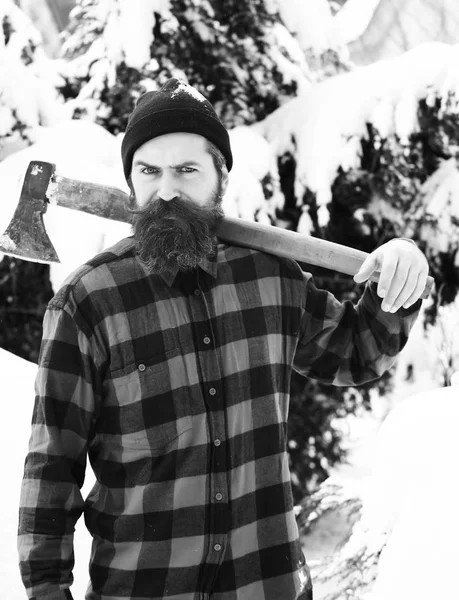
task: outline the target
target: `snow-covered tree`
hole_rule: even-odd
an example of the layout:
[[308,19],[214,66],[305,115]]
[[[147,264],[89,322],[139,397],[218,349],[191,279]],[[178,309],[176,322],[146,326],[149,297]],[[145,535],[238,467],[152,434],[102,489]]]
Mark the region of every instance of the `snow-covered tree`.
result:
[[264,0],[230,0],[224,3],[214,0],[146,0],[142,2],[125,0],[81,0],[72,13],[68,36],[64,45],[64,55],[69,61],[69,80],[76,96],[72,103],[76,112],[99,122],[115,133],[124,130],[127,117],[140,93],[160,86],[171,76],[184,78],[206,95],[228,127],[255,122],[269,114],[286,99],[309,86],[309,70],[300,46],[279,18],[276,6]]
[[26,15],[13,0],[2,0],[0,7],[0,21],[1,25],[0,38],[0,159],[7,154],[36,140],[39,127],[52,124],[60,115],[61,105],[58,100],[57,86],[63,84],[54,65],[48,58],[43,49],[40,33]]

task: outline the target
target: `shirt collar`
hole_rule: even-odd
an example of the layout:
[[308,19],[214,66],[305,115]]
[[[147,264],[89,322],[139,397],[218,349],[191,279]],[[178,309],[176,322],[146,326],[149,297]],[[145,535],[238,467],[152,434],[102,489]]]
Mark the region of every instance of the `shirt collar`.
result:
[[[214,250],[212,254],[204,258],[198,263],[198,267],[210,275],[215,279],[217,278],[217,243],[215,240],[214,245]],[[164,282],[170,287],[172,286],[179,271],[178,266],[171,271],[160,275]]]

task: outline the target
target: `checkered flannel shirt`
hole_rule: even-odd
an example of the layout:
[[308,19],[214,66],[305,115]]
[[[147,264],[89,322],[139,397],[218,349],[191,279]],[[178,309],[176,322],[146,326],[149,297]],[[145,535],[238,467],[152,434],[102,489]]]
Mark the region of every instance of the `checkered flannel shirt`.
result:
[[[329,292],[315,288],[312,278],[294,262],[247,249],[218,244],[218,254],[191,273],[169,277],[148,276],[136,256],[132,238],[127,238],[76,271],[51,301],[45,316],[31,438],[22,487],[18,543],[22,578],[30,598],[53,600],[71,599],[74,525],[82,512],[94,540],[87,600],[147,599],[152,600],[295,600],[310,584],[295,519],[286,446],[291,368],[306,376],[337,385],[356,385],[376,378],[389,368],[405,343],[419,306],[393,314],[383,312],[373,284],[368,284],[358,305],[338,302]],[[80,494],[88,455],[97,481],[85,502]]]

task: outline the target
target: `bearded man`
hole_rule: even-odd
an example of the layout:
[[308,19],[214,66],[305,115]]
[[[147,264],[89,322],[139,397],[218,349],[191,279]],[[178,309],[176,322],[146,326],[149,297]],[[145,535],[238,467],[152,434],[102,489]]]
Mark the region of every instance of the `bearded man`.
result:
[[[132,192],[133,234],[76,270],[50,302],[45,315],[30,446],[22,486],[18,543],[21,573],[29,597],[38,600],[71,599],[74,525],[82,513],[93,540],[86,600],[311,600],[312,587],[295,520],[287,452],[287,426],[291,369],[329,384],[357,385],[381,376],[394,362],[416,318],[427,275],[427,262],[416,246],[405,240],[392,240],[371,253],[355,280],[365,281],[376,268],[382,271],[379,284],[368,282],[358,305],[338,302],[328,291],[316,289],[312,277],[293,261],[219,242],[215,234],[223,214],[221,206],[233,161],[228,132],[210,104],[195,88],[173,78],[157,91],[142,95],[130,118],[122,145],[123,170]],[[96,475],[96,485],[85,500],[81,496],[87,456]]]

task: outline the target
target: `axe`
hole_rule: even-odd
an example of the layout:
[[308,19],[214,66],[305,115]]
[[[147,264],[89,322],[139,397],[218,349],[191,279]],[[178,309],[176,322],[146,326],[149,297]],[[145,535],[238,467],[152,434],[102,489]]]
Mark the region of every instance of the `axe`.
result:
[[[31,161],[26,172],[18,204],[12,219],[4,234],[0,236],[0,251],[23,259],[46,263],[61,262],[46,231],[43,218],[49,204],[79,210],[104,218],[130,223],[130,216],[125,209],[127,194],[118,188],[59,176],[53,163],[38,161]],[[332,242],[273,226],[243,220],[239,218],[224,217],[217,232],[217,236],[221,241],[250,248],[350,275],[355,275],[368,255],[368,253]],[[429,276],[422,298],[428,298],[434,282],[433,278]],[[380,274],[374,273],[370,279],[377,282]]]

